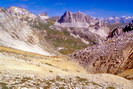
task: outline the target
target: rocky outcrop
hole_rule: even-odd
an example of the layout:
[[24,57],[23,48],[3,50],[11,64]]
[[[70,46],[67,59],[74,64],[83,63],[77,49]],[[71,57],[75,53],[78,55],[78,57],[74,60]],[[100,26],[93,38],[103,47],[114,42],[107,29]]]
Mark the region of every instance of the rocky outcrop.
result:
[[44,20],[49,19],[49,17],[47,13],[42,13],[38,15],[40,19],[46,21]]
[[3,46],[9,47],[22,50],[36,53],[45,55],[50,56],[56,55],[52,52],[54,52],[50,46],[45,39],[46,34],[45,31],[38,30],[33,28],[26,24],[22,21],[19,19],[15,17],[10,13],[8,13],[10,12],[5,10],[1,8],[0,9],[0,45]]
[[23,8],[11,6],[12,7],[7,8],[7,12],[9,12],[11,14],[16,18],[20,19],[22,21],[27,23],[35,21],[37,18],[38,17],[27,10]]
[[112,31],[107,38],[110,38],[117,37],[121,34],[125,32],[128,32],[133,30],[133,20],[131,24],[130,22],[128,26],[127,24],[124,28],[120,27],[117,28]]
[[131,32],[121,33],[117,38],[115,37],[106,41],[101,44],[91,47],[89,47],[85,49],[73,54],[71,57],[75,58],[75,62],[76,61],[82,65],[85,69],[91,73],[107,73],[118,74],[126,70],[133,69],[133,38],[132,40],[133,35],[133,31],[129,31]]
[[49,19],[48,15],[46,14],[48,13],[41,13],[37,15],[36,15],[32,13],[26,9],[18,7],[12,6],[6,9],[6,11],[10,13],[11,14],[13,14],[11,15],[18,19],[27,24],[31,26],[34,26],[36,24],[40,24],[37,22],[40,22],[47,23],[47,19]]
[[110,32],[107,38],[111,38],[119,36],[123,31],[123,29],[119,27],[119,28],[114,29],[112,32]]
[[68,11],[64,13],[65,14],[61,16],[59,20],[54,24],[57,26],[64,27],[68,27],[83,28],[88,28],[88,29],[92,27],[94,27],[94,29],[99,29],[101,27],[105,27],[107,26],[103,23],[105,22],[100,21],[102,20],[94,19],[94,18],[83,13],[79,11],[80,12],[74,13]]

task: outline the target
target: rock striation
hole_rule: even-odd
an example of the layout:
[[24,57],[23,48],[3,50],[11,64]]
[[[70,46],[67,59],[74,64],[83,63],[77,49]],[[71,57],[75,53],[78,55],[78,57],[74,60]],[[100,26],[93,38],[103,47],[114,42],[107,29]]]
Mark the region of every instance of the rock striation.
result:
[[[58,23],[64,23],[64,27],[66,26],[69,27],[77,27],[75,26],[80,27],[86,28],[90,25],[94,25],[95,24],[95,20],[91,17],[86,15],[85,14],[80,12],[74,13],[67,11],[67,13],[66,11],[62,17],[61,15],[61,17],[58,21]],[[70,22],[70,25],[67,25],[69,24]],[[61,25],[62,27],[63,25],[63,24]],[[67,24],[65,25],[66,22]]]
[[23,22],[27,24],[32,26],[36,24],[38,24],[38,22],[39,22],[42,21],[40,22],[46,23],[47,21],[46,20],[50,18],[48,17],[47,13],[41,13],[37,15],[34,14],[26,9],[18,7],[12,6],[8,8],[7,7],[6,11],[13,15],[16,19],[17,18]]
[[10,12],[4,9],[0,8],[0,45],[3,46],[9,47],[22,50],[30,52],[32,52],[45,55],[50,56],[56,55],[52,52],[54,52],[45,39],[46,33],[45,31],[38,30],[34,28],[30,27],[30,26],[23,22],[19,19],[15,17],[14,16],[13,14],[9,13]]

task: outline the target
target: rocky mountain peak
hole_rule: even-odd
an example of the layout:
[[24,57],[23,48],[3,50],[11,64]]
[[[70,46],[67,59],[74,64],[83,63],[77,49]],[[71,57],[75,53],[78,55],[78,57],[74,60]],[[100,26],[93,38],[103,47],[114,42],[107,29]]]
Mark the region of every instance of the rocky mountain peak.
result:
[[66,11],[61,17],[58,21],[60,23],[71,23],[72,21],[72,12],[68,11]]
[[15,15],[20,15],[18,16],[23,15],[29,15],[29,17],[34,17],[35,19],[36,16],[27,10],[23,8],[11,6],[11,7],[8,8],[7,11]]
[[[12,6],[8,8],[9,11],[12,11],[17,13],[21,13],[24,14],[24,11],[25,13],[29,13],[29,11],[25,9],[20,7],[15,7],[15,6]],[[23,12],[23,13],[22,13]]]
[[47,13],[40,13],[38,16],[43,20],[49,19],[49,17]]
[[5,9],[1,7],[0,6],[0,11],[3,11]]
[[[88,37],[88,34],[94,33],[95,36],[95,34],[100,36],[104,38],[108,35],[108,29],[104,22],[100,20],[94,18],[83,13],[79,11],[77,13],[73,13],[69,11],[66,11],[59,19],[57,22],[56,21],[54,25],[57,29],[60,28],[69,28],[69,32],[73,34],[78,34],[80,36],[82,32],[82,35],[86,36],[86,33]],[[79,30],[74,30],[70,28],[74,28]],[[72,32],[70,31],[73,30]]]
[[12,6],[8,8],[7,7],[7,12],[8,12],[14,16],[15,17],[19,19],[24,22],[28,23],[29,22],[34,22],[32,21],[36,20],[37,16],[33,14],[29,11],[23,8]]
[[47,14],[48,13],[43,13],[36,15],[26,9],[18,7],[12,6],[6,9],[6,11],[10,13],[10,14],[16,18],[17,18],[23,22],[27,24],[32,26],[36,24],[38,24],[39,21],[46,22],[48,22],[45,20],[49,18]]
[[85,14],[79,11],[77,13],[73,13],[69,11],[67,11],[63,14],[65,15],[62,15],[60,19],[57,21],[60,23],[71,23],[75,22],[86,23],[90,23],[90,25],[92,21],[93,23],[93,19],[89,16],[88,16]]

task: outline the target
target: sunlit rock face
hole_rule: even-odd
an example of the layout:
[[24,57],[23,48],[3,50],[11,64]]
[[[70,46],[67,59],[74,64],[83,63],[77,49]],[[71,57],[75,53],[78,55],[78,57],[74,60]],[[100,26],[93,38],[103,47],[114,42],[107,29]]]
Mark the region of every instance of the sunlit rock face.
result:
[[67,31],[73,36],[82,40],[85,44],[90,44],[88,45],[94,44],[98,44],[100,43],[108,36],[109,30],[108,28],[103,21],[100,20],[93,17],[87,15],[79,11],[80,12],[74,13],[73,13],[69,11],[65,12],[55,23],[54,26],[57,30],[68,29],[65,31]]
[[45,35],[46,35],[45,31],[43,31],[35,29],[32,28],[22,21],[15,16],[10,13],[7,10],[0,8],[0,45],[22,50],[32,52],[41,54],[49,56],[51,56],[56,55],[52,52],[54,52],[46,41],[45,39]]
[[44,23],[47,23],[47,19],[49,19],[49,15],[48,17],[47,13],[41,13],[37,15],[34,14],[26,9],[18,7],[12,6],[8,8],[7,7],[6,11],[13,15],[16,19],[17,18],[23,22],[31,26],[36,25],[34,24],[38,24],[39,21],[40,23],[40,21]]
[[11,14],[15,17],[19,19],[24,22],[24,21],[28,23],[28,22],[32,22],[36,20],[37,18],[38,17],[27,10],[26,9],[12,6],[8,8],[7,7],[7,12],[9,12]]

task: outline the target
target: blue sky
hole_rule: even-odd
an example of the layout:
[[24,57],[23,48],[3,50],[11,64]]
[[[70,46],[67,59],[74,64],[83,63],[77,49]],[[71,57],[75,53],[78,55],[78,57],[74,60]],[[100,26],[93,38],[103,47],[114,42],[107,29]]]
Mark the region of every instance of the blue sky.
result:
[[1,0],[0,2],[0,6],[6,8],[10,6],[17,6],[25,8],[36,14],[43,12],[47,12],[49,16],[58,16],[62,15],[65,11],[70,11],[75,12],[80,11],[92,16],[98,17],[102,17],[117,16],[133,16],[133,0]]

